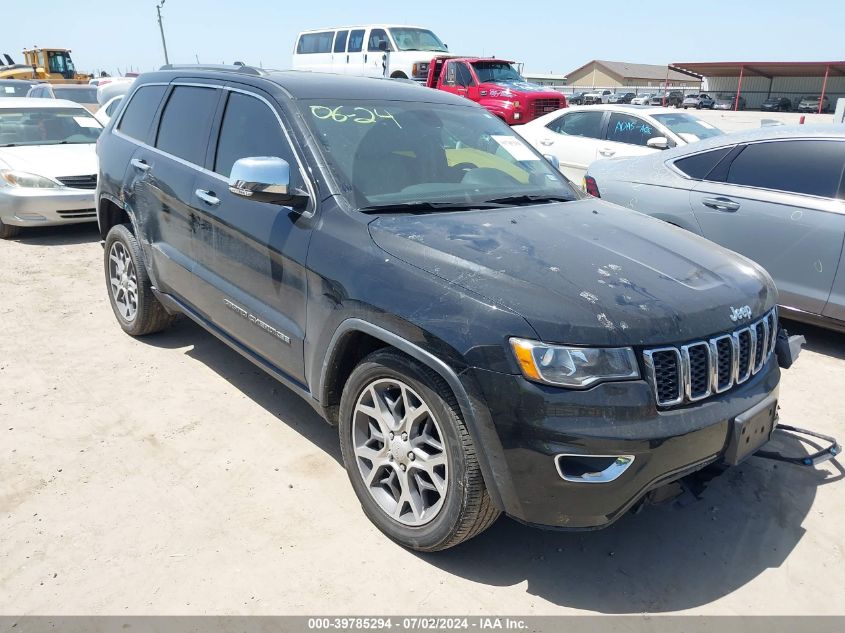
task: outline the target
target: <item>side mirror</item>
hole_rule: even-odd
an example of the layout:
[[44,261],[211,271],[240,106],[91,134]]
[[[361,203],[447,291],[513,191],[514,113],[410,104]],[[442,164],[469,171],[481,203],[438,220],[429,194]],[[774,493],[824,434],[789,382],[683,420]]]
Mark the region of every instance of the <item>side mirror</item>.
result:
[[229,191],[238,196],[254,201],[289,206],[296,210],[304,210],[309,202],[309,194],[290,186],[290,165],[284,160],[277,157],[246,157],[236,161],[231,169],[229,181]]
[[549,154],[543,154],[544,158],[557,170],[560,171],[560,163],[557,157],[553,155]]
[[668,139],[664,137],[656,137],[648,139],[647,144],[648,147],[656,149],[668,149],[669,145]]
[[378,42],[378,48],[380,51],[387,52],[388,50],[388,43],[383,40]]

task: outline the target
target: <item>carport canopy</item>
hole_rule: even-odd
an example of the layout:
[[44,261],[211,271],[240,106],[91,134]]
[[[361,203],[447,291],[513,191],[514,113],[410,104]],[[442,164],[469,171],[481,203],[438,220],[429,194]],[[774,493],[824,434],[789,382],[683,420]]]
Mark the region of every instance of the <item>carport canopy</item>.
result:
[[771,80],[777,77],[824,77],[821,95],[819,102],[819,113],[821,113],[827,85],[828,78],[832,75],[845,76],[845,61],[832,61],[828,62],[694,62],[669,64],[670,69],[702,78],[707,77],[738,77],[738,81],[735,104],[737,110],[742,86],[742,80],[745,75],[761,76]]

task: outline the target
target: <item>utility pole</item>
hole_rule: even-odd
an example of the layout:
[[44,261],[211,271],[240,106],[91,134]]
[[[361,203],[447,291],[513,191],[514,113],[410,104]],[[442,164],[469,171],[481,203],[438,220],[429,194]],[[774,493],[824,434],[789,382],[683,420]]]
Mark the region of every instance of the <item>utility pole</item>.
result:
[[160,29],[161,37],[165,60],[165,64],[169,64],[169,60],[168,55],[162,21],[161,9],[167,0],[162,0],[156,6],[158,18],[158,22]]

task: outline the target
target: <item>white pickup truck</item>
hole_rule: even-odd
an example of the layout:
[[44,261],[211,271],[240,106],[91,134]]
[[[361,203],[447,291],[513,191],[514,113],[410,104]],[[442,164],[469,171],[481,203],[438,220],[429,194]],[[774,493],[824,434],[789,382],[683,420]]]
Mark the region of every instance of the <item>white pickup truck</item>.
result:
[[601,103],[603,104],[607,104],[612,93],[611,90],[606,89],[604,90],[595,90],[584,95],[584,105]]

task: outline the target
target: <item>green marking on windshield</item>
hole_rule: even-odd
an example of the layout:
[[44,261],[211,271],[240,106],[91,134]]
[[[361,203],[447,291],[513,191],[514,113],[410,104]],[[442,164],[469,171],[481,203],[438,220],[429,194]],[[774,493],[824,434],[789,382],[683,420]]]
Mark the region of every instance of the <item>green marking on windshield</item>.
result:
[[403,128],[389,111],[376,108],[357,107],[351,108],[352,113],[347,113],[343,112],[345,106],[341,105],[333,108],[321,105],[310,105],[311,114],[318,120],[330,120],[340,123],[352,122],[360,124],[374,124],[380,119],[393,121],[399,129]]

